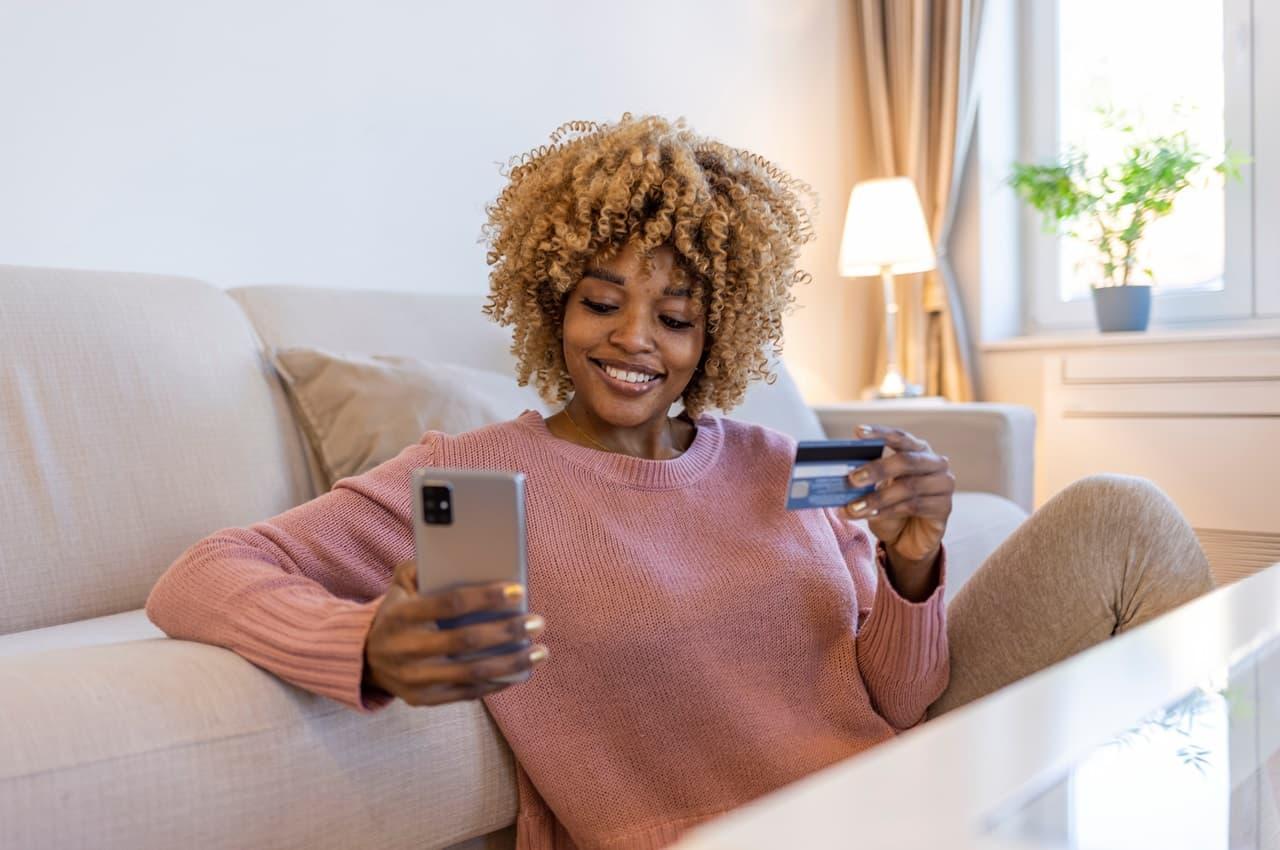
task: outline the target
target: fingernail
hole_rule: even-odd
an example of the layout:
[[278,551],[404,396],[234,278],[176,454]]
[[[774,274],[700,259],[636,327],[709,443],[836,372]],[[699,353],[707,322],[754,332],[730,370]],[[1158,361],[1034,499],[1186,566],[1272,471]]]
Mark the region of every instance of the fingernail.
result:
[[503,595],[506,600],[512,602],[518,601],[524,597],[525,593],[524,586],[517,584],[508,584],[503,589]]
[[864,425],[858,425],[857,428],[857,433],[860,435],[865,436],[871,433],[871,429],[870,426]]
[[866,470],[860,469],[852,473],[851,478],[852,483],[859,485],[865,485],[868,481],[869,474]]
[[544,618],[539,615],[533,615],[525,621],[524,626],[526,632],[532,633],[540,630],[544,628],[545,624]]
[[545,647],[539,646],[532,651],[529,656],[530,660],[536,663],[542,661],[548,656],[548,652]]
[[850,510],[855,513],[860,513],[866,509],[867,505],[867,501],[863,500],[850,504]]

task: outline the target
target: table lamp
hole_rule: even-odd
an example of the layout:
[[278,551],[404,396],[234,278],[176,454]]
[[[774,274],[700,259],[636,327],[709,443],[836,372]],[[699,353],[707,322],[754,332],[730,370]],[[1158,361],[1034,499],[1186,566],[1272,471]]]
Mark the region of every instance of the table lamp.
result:
[[894,294],[893,275],[924,272],[935,268],[936,260],[920,202],[912,181],[906,176],[863,181],[853,186],[846,215],[839,259],[839,274],[844,277],[879,276],[883,282],[886,317],[886,372],[876,394],[877,399],[922,396],[922,387],[905,382],[896,364],[896,337],[898,308]]

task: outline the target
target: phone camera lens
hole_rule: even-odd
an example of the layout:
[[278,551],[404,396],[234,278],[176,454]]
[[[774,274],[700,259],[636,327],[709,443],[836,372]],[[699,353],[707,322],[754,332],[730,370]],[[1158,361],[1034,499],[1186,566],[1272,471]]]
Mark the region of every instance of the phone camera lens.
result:
[[451,498],[451,488],[446,485],[429,485],[422,488],[422,496],[424,515],[424,521],[428,524],[439,524],[443,525],[452,523]]

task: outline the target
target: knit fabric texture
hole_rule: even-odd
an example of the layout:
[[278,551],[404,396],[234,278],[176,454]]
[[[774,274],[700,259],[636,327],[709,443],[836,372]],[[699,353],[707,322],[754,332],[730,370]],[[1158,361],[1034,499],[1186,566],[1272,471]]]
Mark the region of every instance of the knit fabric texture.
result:
[[366,713],[384,708],[394,697],[362,682],[364,641],[397,564],[414,557],[411,480],[417,467],[505,469],[525,472],[529,610],[545,616],[549,658],[529,680],[483,698],[516,759],[518,790],[517,845],[520,850],[572,850],[662,847],[695,825],[880,742],[919,722],[948,683],[943,552],[938,588],[922,603],[901,598],[886,575],[887,552],[835,509],[787,511],[784,506],[796,442],[780,432],[706,414],[699,418],[691,447],[674,460],[649,460],[587,448],[555,437],[539,413],[529,409],[513,420],[453,436],[434,431],[371,471],[337,481],[328,493],[261,523],[219,530],[185,550],[155,585],[145,606],[150,620],[172,637],[221,645],[294,684]]

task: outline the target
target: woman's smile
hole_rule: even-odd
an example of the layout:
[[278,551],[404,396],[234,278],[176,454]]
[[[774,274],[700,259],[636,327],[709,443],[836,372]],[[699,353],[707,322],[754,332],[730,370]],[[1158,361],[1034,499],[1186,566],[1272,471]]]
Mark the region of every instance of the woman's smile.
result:
[[613,391],[625,396],[632,397],[643,395],[653,390],[662,382],[663,376],[637,366],[623,367],[592,358],[588,358],[596,367],[606,386]]

